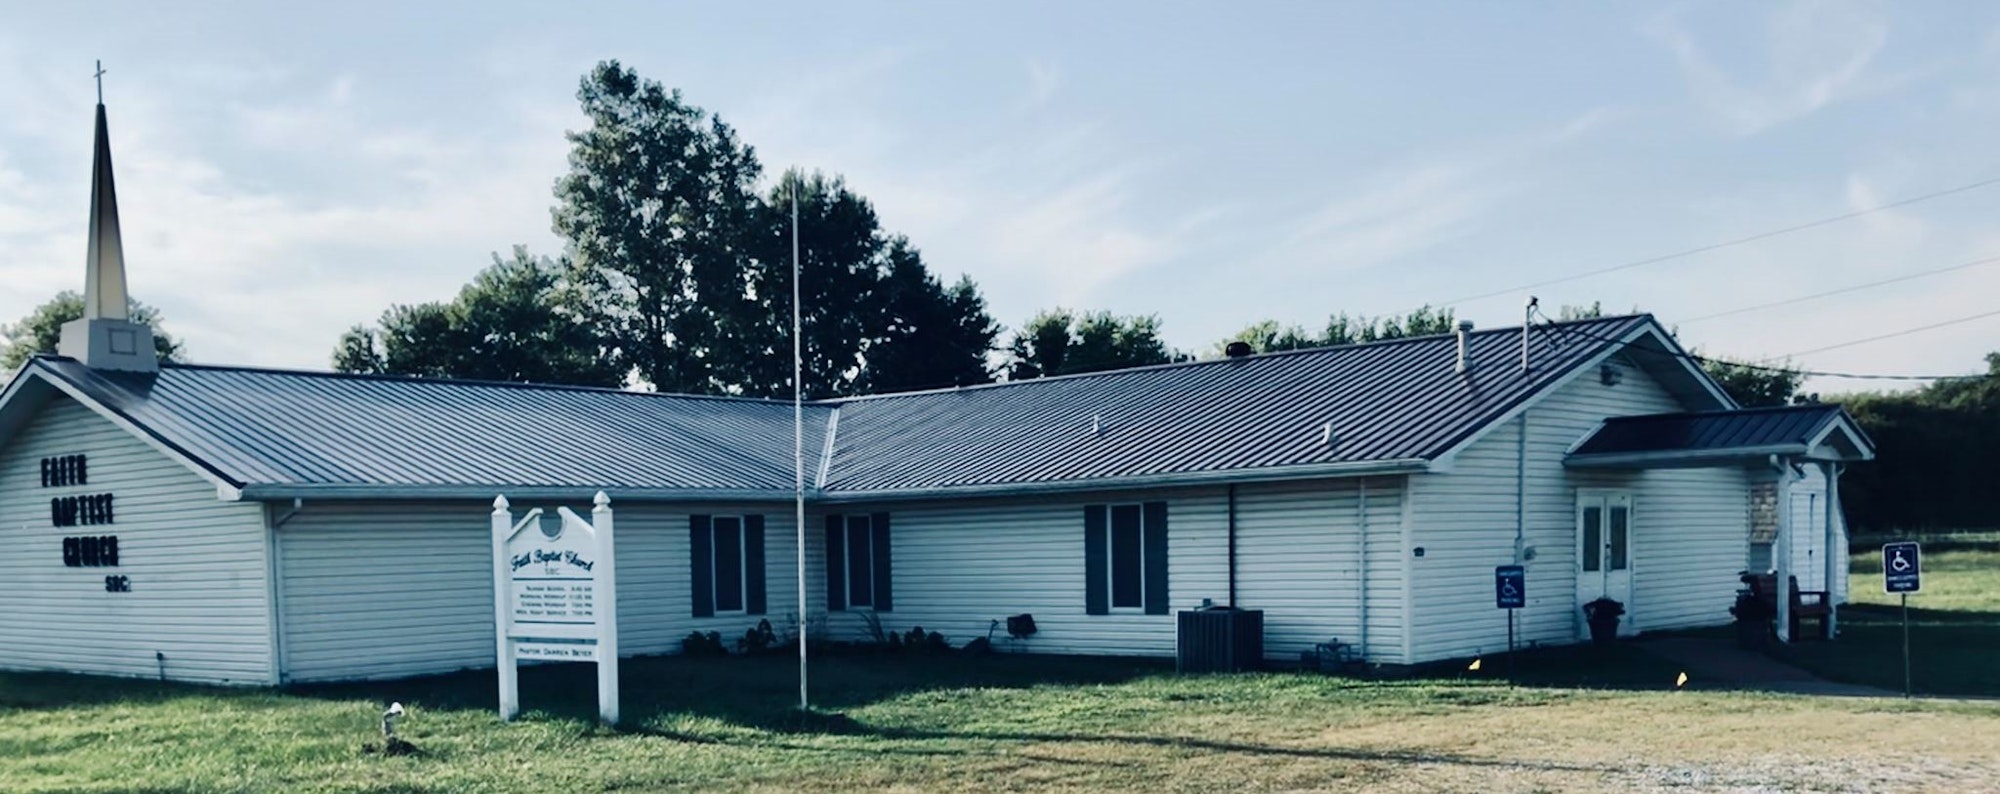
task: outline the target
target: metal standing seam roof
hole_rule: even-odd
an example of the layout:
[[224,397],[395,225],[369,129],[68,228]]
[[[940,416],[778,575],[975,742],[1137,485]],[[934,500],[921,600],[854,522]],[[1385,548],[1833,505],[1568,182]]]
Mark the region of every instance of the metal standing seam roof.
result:
[[903,395],[852,399],[843,403],[824,493],[883,493],[1434,459],[1523,402],[1653,319],[1640,315],[1568,323],[1586,334],[1534,333],[1530,338],[1532,370],[1520,369],[1520,328],[1470,333],[1471,374],[1456,373],[1456,336],[1444,335]]
[[1806,447],[1829,425],[1845,417],[1844,409],[1836,405],[1806,405],[1609,418],[1570,454],[1577,456],[1667,452],[1705,452]]
[[[791,403],[764,400],[668,395],[615,390],[177,365],[164,365],[156,377],[94,371],[70,359],[44,358],[37,362],[168,445],[198,460],[238,487],[358,485],[414,489],[450,487],[533,487],[652,491],[791,491],[794,486]],[[807,450],[821,449],[829,407],[807,405]]]
[[[1456,337],[1444,335],[936,391],[809,403],[805,408],[808,482],[821,497],[899,494],[1268,470],[1433,460],[1643,327],[1658,327],[1648,315],[1560,323],[1530,334],[1531,371],[1521,370],[1519,327],[1470,333],[1471,374],[1455,372]],[[156,377],[95,371],[69,359],[44,357],[34,363],[252,495],[262,487],[350,487],[389,494],[502,488],[603,489],[615,492],[789,494],[793,487],[792,405],[781,401],[657,394],[614,390],[166,364]]]

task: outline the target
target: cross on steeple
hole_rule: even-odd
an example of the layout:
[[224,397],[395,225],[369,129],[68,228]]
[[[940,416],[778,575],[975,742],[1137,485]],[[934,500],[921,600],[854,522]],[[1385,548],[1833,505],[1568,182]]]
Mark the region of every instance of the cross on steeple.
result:
[[94,76],[96,80],[97,94],[97,101],[99,105],[103,104],[102,78],[106,71],[102,66],[101,60],[96,61],[96,69]]

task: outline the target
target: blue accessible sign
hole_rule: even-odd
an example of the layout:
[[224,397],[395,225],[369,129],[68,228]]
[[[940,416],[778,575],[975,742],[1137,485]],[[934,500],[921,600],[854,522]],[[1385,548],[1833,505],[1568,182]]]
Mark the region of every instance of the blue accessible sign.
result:
[[1496,607],[1503,609],[1516,609],[1525,607],[1525,571],[1523,566],[1517,565],[1496,566],[1495,578],[1496,594]]
[[1920,592],[1920,545],[1915,542],[1900,542],[1883,545],[1883,567],[1885,592],[1890,594]]

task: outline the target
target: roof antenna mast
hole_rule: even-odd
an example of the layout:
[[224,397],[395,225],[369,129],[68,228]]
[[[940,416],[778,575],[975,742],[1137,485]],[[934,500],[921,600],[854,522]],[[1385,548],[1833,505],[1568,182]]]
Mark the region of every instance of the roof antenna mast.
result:
[[807,677],[807,618],[803,439],[801,318],[800,287],[801,276],[799,230],[799,193],[803,174],[794,173],[791,187],[792,233],[792,336],[794,344],[795,473],[796,543],[799,650],[799,706],[802,711],[809,708]]

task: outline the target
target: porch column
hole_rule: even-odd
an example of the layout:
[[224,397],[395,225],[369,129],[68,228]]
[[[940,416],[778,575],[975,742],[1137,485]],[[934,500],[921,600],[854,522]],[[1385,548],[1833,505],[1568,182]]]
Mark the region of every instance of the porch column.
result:
[[1778,471],[1778,479],[1776,487],[1777,521],[1774,555],[1776,560],[1774,581],[1776,616],[1776,632],[1779,642],[1790,643],[1790,610],[1791,542],[1792,537],[1791,516],[1791,486],[1793,475],[1788,458],[1774,456],[1772,460]]
[[1823,587],[1828,608],[1826,620],[1826,631],[1828,640],[1838,636],[1838,572],[1848,561],[1844,556],[1837,553],[1839,528],[1835,518],[1840,512],[1837,484],[1842,467],[1836,462],[1829,461],[1820,463],[1825,483],[1826,499],[1824,533],[1824,561],[1825,575]]

